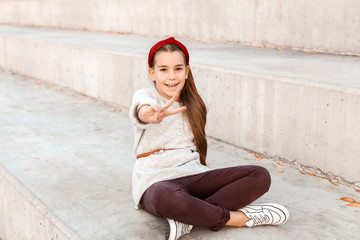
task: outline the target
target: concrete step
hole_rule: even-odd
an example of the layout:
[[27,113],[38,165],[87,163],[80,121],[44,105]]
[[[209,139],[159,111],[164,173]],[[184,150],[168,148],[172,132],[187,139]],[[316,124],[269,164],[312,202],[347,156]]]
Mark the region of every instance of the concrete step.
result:
[[[360,168],[357,162],[359,153],[360,129],[358,122],[360,115],[360,58],[319,54],[307,54],[296,52],[266,49],[246,48],[235,45],[183,41],[189,48],[191,65],[199,90],[207,100],[210,107],[207,131],[210,136],[250,150],[286,160],[295,164],[318,168],[330,176],[338,176],[353,184],[360,184]],[[147,54],[149,49],[158,39],[141,37],[134,35],[122,35],[7,26],[0,26],[0,66],[17,73],[52,82],[75,90],[89,96],[126,107],[130,106],[131,96],[135,90],[152,85],[147,75]]]
[[[0,238],[4,240],[42,240],[57,239],[108,240],[131,239],[137,240],[150,239],[164,239],[163,233],[166,223],[164,219],[154,217],[141,210],[134,209],[131,194],[131,172],[135,159],[133,152],[133,131],[125,110],[110,106],[102,101],[98,101],[57,85],[8,73],[0,72]],[[341,201],[341,197],[350,197],[359,202],[360,194],[353,189],[342,185],[336,186],[326,179],[302,174],[297,170],[285,164],[268,159],[256,158],[253,154],[210,138],[208,160],[210,168],[217,168],[240,165],[256,164],[266,167],[272,175],[272,185],[269,192],[256,202],[278,202],[288,207],[291,215],[290,220],[284,225],[277,227],[259,227],[255,229],[224,228],[218,232],[195,227],[191,234],[184,236],[184,240],[196,239],[227,240],[239,239],[239,235],[246,239],[275,239],[279,240],[318,239],[356,239],[360,234],[358,223],[359,209],[346,206],[347,202]]]
[[175,1],[158,0],[146,1],[112,0],[103,1],[91,0],[75,0],[57,1],[29,0],[16,1],[12,0],[1,0],[0,5],[0,23],[6,24],[79,30],[104,31],[118,33],[118,32],[161,37],[167,35],[173,35],[178,37],[200,41],[233,42],[253,46],[286,48],[329,53],[360,55],[360,48],[359,39],[360,31],[358,14],[360,10],[359,2],[352,0],[333,1],[323,0],[305,0],[294,3],[286,0],[260,1],[228,0],[224,1],[210,0],[203,0],[193,1],[189,0]]

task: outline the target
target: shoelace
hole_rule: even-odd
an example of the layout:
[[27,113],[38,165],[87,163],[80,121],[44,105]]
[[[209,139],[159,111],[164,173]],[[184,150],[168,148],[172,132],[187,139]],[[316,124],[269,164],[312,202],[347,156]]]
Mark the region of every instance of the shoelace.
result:
[[191,225],[183,224],[183,227],[181,233],[183,235],[189,233],[191,231],[190,226]]
[[179,227],[181,231],[179,233],[181,234],[176,237],[179,237],[190,232],[191,230],[191,226],[189,225],[178,222],[178,224],[182,225],[178,227],[179,230]]
[[267,216],[264,212],[260,212],[262,213],[259,213],[255,215],[255,214],[250,217],[253,221],[254,222],[254,226],[257,225],[265,224],[269,222],[270,220],[269,216]]

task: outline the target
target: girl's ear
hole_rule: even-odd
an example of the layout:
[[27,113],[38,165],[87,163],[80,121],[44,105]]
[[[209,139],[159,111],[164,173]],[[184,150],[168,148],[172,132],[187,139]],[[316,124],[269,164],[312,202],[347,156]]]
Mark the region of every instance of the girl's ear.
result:
[[154,69],[152,68],[148,68],[148,72],[153,82],[154,81],[155,83],[154,73]]
[[186,78],[185,79],[189,78],[188,77],[189,71],[190,71],[190,67],[188,64],[186,67]]

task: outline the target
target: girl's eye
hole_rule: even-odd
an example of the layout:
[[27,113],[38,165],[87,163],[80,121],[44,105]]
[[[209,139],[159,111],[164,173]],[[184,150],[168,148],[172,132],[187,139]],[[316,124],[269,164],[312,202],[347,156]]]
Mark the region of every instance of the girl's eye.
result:
[[176,68],[177,71],[181,71],[183,69],[181,68]]
[[160,71],[166,71],[166,69],[160,69]]

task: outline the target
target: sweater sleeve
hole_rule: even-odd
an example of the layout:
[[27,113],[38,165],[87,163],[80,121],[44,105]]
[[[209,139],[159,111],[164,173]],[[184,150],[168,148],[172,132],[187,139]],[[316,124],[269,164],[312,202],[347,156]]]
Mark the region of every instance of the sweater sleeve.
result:
[[132,123],[136,126],[143,129],[147,128],[150,124],[144,122],[139,119],[138,115],[138,111],[142,105],[156,105],[158,104],[156,98],[156,97],[151,89],[142,89],[135,92],[132,99],[132,103],[129,112],[129,116]]

